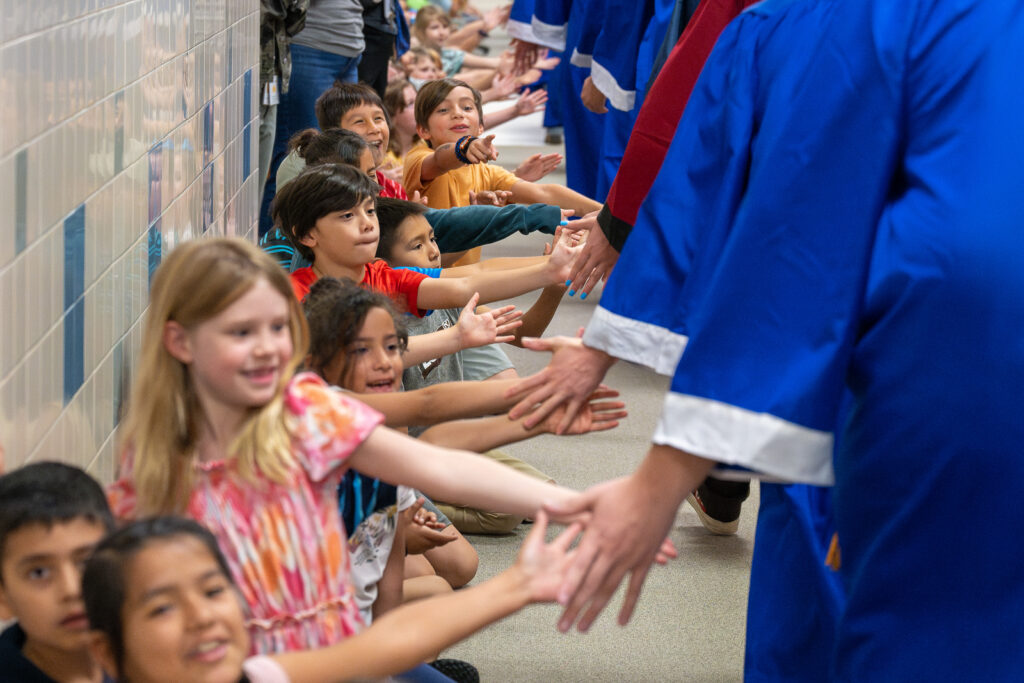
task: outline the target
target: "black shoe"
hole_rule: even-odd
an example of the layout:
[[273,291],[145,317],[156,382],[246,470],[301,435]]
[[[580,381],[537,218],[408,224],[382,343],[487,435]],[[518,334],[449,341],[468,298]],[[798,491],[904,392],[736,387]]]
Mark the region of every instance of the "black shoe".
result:
[[547,128],[547,130],[544,141],[548,145],[558,145],[563,144],[562,128],[558,127]]
[[687,497],[687,501],[697,513],[703,526],[710,532],[717,535],[732,535],[737,533],[742,503],[749,495],[749,482],[728,482],[709,478]]
[[437,659],[429,665],[434,668],[457,683],[479,683],[480,680],[478,670],[471,664],[463,660],[447,659]]

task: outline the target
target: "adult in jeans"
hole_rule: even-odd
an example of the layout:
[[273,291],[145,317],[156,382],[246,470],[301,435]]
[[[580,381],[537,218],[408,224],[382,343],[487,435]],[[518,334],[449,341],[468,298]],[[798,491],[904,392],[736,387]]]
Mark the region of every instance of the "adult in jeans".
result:
[[365,45],[363,35],[363,8],[360,0],[310,0],[304,29],[292,38],[291,49],[292,70],[288,93],[282,95],[278,106],[276,132],[269,174],[261,206],[260,231],[261,235],[273,226],[269,216],[269,205],[276,192],[275,172],[286,155],[288,141],[294,133],[317,125],[314,107],[317,97],[337,81],[353,83],[358,81],[358,65]]

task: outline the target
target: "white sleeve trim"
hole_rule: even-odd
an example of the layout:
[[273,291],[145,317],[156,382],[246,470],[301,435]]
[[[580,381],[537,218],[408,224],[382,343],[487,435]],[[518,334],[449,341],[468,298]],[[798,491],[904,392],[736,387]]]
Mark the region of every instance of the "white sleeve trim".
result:
[[758,413],[710,399],[674,393],[668,393],[653,439],[654,443],[671,446],[692,454],[730,464],[743,466],[783,480],[830,487],[834,482],[832,460],[834,439],[832,433],[803,427],[767,413]]
[[531,21],[531,26],[538,43],[556,51],[564,52],[566,46],[567,24],[559,25],[553,25],[545,23],[533,17]]
[[674,373],[687,342],[687,337],[672,330],[616,314],[598,306],[585,330],[583,340],[586,345],[606,352],[618,358],[643,365],[662,375],[670,376]]
[[526,42],[538,44],[538,39],[534,32],[531,24],[510,19],[506,23],[506,30],[510,37]]
[[622,88],[608,70],[595,60],[591,65],[591,77],[594,84],[608,99],[610,104],[621,111],[630,111],[635,107],[636,94],[635,90],[626,90]]
[[592,63],[592,55],[583,54],[574,48],[570,61],[572,65],[583,68],[590,68]]

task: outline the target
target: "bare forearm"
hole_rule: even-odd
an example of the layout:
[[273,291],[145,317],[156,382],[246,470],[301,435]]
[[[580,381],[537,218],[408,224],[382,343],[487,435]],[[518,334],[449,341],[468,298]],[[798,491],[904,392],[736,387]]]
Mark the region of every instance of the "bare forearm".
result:
[[484,120],[484,125],[485,129],[490,130],[497,126],[516,118],[517,118],[517,106],[514,104],[501,110],[485,113]]
[[456,169],[464,165],[456,156],[454,151],[455,147],[453,143],[446,143],[435,148],[434,153],[426,157],[423,161],[420,170],[421,182],[426,183],[449,171]]
[[451,267],[442,267],[441,278],[449,278],[464,277],[486,271],[495,271],[508,270],[546,263],[547,259],[544,255],[534,257],[504,257],[487,259],[474,264]]
[[408,348],[403,357],[403,362],[409,366],[415,365],[457,352],[461,349],[457,327],[455,326],[446,329],[420,335],[409,336]]
[[391,550],[382,576],[377,585],[377,597],[372,607],[372,613],[375,621],[386,613],[398,607],[404,601],[403,590],[405,555],[405,529],[406,519],[404,513],[396,513],[396,529]]
[[583,216],[588,213],[600,210],[601,204],[567,187],[554,184],[539,184],[521,181],[513,185],[511,189],[514,201],[518,203],[545,203],[559,206],[564,209],[574,209],[576,216]]
[[275,655],[293,683],[322,683],[327,680],[325,672],[337,672],[336,682],[380,678],[409,670],[437,652],[464,639],[484,627],[519,610],[531,602],[523,572],[515,566],[480,585],[399,607],[384,615],[363,632],[329,648],[310,652]]
[[474,292],[480,294],[480,303],[488,303],[517,296],[554,283],[556,274],[546,263],[511,270],[478,272],[462,278],[438,279],[426,280],[421,284],[419,298],[421,305],[433,308],[445,308],[465,305]]
[[522,337],[538,337],[542,336],[553,317],[567,288],[564,284],[554,284],[544,288],[537,300],[525,313],[522,318],[523,324],[513,332],[517,338],[511,343],[517,346],[522,346],[521,341]]
[[544,432],[539,427],[529,431],[524,427],[521,420],[511,421],[505,414],[477,419],[450,421],[435,425],[421,434],[418,439],[443,447],[470,451],[479,453],[523,440]]
[[434,499],[447,501],[454,504],[529,517],[535,514],[543,503],[556,500],[568,500],[576,495],[573,491],[528,476],[494,461],[466,451],[446,449],[429,444],[422,444],[424,450],[422,480],[409,482]]
[[507,411],[515,402],[503,395],[519,380],[447,382],[411,391],[386,394],[358,394],[357,399],[384,414],[386,426],[395,427],[433,425],[444,421],[478,417]]

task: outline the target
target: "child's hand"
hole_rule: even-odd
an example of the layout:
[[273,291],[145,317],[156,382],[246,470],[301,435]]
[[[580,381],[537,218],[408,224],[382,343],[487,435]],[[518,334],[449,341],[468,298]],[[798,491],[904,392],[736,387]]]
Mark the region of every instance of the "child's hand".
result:
[[572,233],[563,232],[555,245],[548,262],[548,266],[552,279],[552,283],[565,283],[575,261],[582,249],[582,246],[573,246],[572,241],[568,236]]
[[[566,428],[559,433],[566,435],[576,435],[612,429],[618,426],[620,420],[628,416],[624,402],[618,401],[601,401],[600,399],[614,398],[618,396],[619,392],[606,388],[600,388],[589,396],[588,402],[583,405]],[[565,405],[561,405],[540,424],[543,430],[553,434],[558,433],[558,429],[565,415],[567,409]]]
[[509,342],[515,339],[514,335],[508,334],[512,330],[522,325],[522,312],[514,311],[514,307],[505,307],[479,314],[475,312],[479,299],[479,293],[475,293],[460,314],[457,324],[460,348],[472,348],[498,342]]
[[541,46],[536,44],[517,39],[513,41],[514,51],[514,64],[513,73],[520,75],[528,71],[537,60],[542,50]]
[[498,158],[498,153],[493,143],[494,135],[492,134],[485,137],[472,140],[465,150],[465,156],[469,159],[471,163],[485,163]]
[[428,200],[426,196],[422,196],[418,190],[415,190],[409,200],[413,202],[421,204],[424,206],[428,206]]
[[510,73],[503,73],[499,72],[493,78],[489,89],[491,100],[501,100],[513,94],[517,88],[516,76]]
[[519,178],[531,182],[536,182],[555,169],[562,162],[562,155],[557,153],[547,154],[536,153],[525,160],[515,169],[514,174]]
[[511,191],[496,191],[484,190],[477,192],[469,190],[469,200],[471,205],[491,205],[499,207],[507,206],[512,195]]
[[406,552],[410,554],[420,554],[433,548],[441,546],[456,540],[457,536],[449,527],[437,521],[436,513],[421,509],[426,500],[420,496],[414,504],[401,512],[401,523],[405,524]]
[[502,6],[493,8],[484,14],[482,18],[484,23],[484,30],[489,33],[498,26],[504,24],[508,19],[512,5]]
[[566,572],[575,554],[569,548],[582,529],[582,524],[576,523],[571,525],[549,544],[544,543],[548,517],[547,512],[539,511],[535,517],[533,527],[522,546],[514,569],[520,571],[531,602],[551,602],[555,601]]
[[534,112],[543,107],[548,98],[547,90],[539,89],[532,92],[529,90],[524,91],[515,103],[516,113],[519,116],[524,116]]

